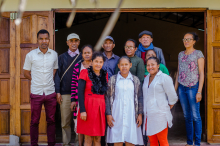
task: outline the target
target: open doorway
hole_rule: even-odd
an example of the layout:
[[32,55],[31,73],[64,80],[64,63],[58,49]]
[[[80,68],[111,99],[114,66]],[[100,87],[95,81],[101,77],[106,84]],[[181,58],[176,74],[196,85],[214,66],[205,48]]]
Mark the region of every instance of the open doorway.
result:
[[[182,42],[182,38],[186,32],[195,32],[199,35],[200,39],[196,44],[195,48],[202,51],[206,55],[206,51],[204,31],[205,26],[204,21],[204,12],[122,12],[111,34],[115,41],[116,46],[113,51],[116,55],[120,56],[124,55],[124,44],[126,40],[130,38],[134,39],[138,42],[138,35],[141,31],[146,30],[150,30],[153,34],[153,42],[154,46],[161,48],[163,51],[166,62],[166,65],[169,71],[172,78],[174,79],[178,64],[178,53],[185,49]],[[71,33],[76,33],[80,36],[81,42],[79,48],[86,44],[90,44],[94,46],[99,38],[111,14],[110,12],[101,12],[85,13],[81,12],[76,14],[74,21],[71,28],[66,28],[66,22],[70,13],[61,13],[55,12],[55,50],[60,54],[65,53],[68,49],[66,42],[67,35]],[[185,123],[181,106],[179,100],[172,110],[173,118],[173,127],[169,131],[168,140],[169,138],[169,143],[186,143],[186,136]],[[206,100],[205,92],[203,92],[203,99],[200,106],[203,125],[203,132],[202,141],[206,141],[205,137],[206,133],[206,112]],[[60,118],[57,118],[57,142],[61,142],[61,136],[62,132],[60,126]],[[56,115],[59,116],[59,109]],[[206,90],[204,85],[203,91]]]

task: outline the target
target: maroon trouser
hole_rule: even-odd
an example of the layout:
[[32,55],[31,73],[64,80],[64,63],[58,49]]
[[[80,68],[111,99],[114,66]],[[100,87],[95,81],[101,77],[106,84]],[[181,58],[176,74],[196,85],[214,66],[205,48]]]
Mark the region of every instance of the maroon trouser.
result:
[[55,121],[56,103],[56,93],[53,93],[49,95],[42,94],[44,95],[40,95],[32,94],[30,95],[31,101],[31,117],[30,132],[31,142],[31,146],[38,146],[38,139],[39,131],[38,133],[39,125],[40,116],[41,114],[42,104],[44,104],[46,115],[47,126],[47,130],[48,146],[54,146],[55,144]]

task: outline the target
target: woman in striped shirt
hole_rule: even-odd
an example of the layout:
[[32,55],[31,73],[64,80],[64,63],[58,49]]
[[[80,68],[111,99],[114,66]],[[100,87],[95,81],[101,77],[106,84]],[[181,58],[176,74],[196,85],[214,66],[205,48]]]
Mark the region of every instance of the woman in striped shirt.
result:
[[[79,75],[81,71],[82,70],[87,68],[91,66],[92,61],[93,47],[90,45],[84,45],[81,49],[83,60],[78,62],[74,67],[72,76],[71,93],[71,109],[73,112],[73,118],[75,125],[75,130],[76,132],[77,121],[78,107],[79,109],[78,102],[78,81]],[[83,134],[78,134],[79,144],[79,146],[83,146],[83,142],[84,136]]]

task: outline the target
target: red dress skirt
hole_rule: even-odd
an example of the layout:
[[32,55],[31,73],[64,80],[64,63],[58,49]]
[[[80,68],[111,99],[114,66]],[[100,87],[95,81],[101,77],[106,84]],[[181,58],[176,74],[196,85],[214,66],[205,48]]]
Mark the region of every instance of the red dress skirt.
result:
[[[87,114],[87,118],[86,121],[81,120],[80,115],[80,108],[78,112],[77,123],[77,133],[78,133],[91,136],[104,136],[105,134],[106,123],[105,116],[105,100],[104,95],[93,94],[91,90],[92,90],[92,82],[89,77],[87,69],[83,69],[80,74],[79,79],[82,79],[86,81],[85,91],[84,96],[84,101],[85,109]],[[107,73],[106,79],[108,80],[108,75]]]

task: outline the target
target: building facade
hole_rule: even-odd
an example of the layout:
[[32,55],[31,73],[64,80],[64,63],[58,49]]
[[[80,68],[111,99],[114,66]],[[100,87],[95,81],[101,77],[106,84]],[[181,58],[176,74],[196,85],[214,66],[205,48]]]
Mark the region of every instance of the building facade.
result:
[[[25,143],[30,142],[30,119],[31,114],[30,109],[30,82],[23,76],[23,67],[25,56],[29,51],[37,47],[37,32],[41,29],[46,29],[51,33],[50,45],[49,47],[56,50],[55,43],[55,22],[54,20],[56,12],[65,13],[71,12],[71,6],[69,0],[31,0],[27,1],[26,8],[22,18],[22,23],[16,27],[13,17],[18,9],[19,0],[8,0],[4,2],[0,31],[0,111],[0,143],[9,143],[9,135],[15,135],[20,137],[20,142]],[[204,13],[204,52],[206,59],[206,69],[205,73],[206,77],[206,82],[204,87],[205,113],[205,135],[206,133],[208,143],[220,143],[220,65],[218,64],[220,61],[220,0],[186,0],[182,1],[176,0],[125,0],[120,11],[122,12],[199,12]],[[118,0],[98,0],[98,4],[97,7],[88,0],[80,0],[77,4],[77,12],[91,13],[106,12],[113,12],[115,7],[117,6]],[[39,142],[47,142],[46,129],[46,118],[43,106],[39,128]]]

